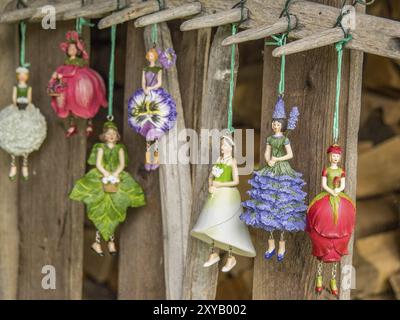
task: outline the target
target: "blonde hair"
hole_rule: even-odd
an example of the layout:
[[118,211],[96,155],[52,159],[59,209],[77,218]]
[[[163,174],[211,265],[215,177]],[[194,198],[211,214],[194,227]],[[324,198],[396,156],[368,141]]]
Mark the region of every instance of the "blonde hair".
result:
[[155,58],[155,60],[158,60],[158,55],[159,57],[157,50],[155,48],[151,48],[146,54],[146,59],[149,60],[150,53],[151,54],[153,54]]

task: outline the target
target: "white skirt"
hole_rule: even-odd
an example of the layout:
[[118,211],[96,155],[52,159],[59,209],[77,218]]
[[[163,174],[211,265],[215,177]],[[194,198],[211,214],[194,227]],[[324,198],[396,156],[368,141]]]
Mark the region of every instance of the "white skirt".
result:
[[215,247],[227,251],[231,248],[233,254],[250,257],[255,257],[256,253],[247,226],[239,218],[242,212],[240,193],[237,188],[226,187],[218,188],[214,193],[210,195],[191,233],[192,236],[211,245],[214,242]]
[[46,137],[47,133],[47,126],[46,121],[39,109],[32,104],[30,104],[24,109],[20,109],[13,105],[8,106],[0,111],[0,147],[8,153],[14,156],[26,156],[39,149]]

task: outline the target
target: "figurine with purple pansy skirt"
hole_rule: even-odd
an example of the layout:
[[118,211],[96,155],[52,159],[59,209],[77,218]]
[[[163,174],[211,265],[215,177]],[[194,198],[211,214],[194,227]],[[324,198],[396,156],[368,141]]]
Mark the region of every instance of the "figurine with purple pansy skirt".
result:
[[248,193],[251,199],[242,203],[245,209],[244,213],[241,215],[241,219],[247,224],[254,227],[263,229],[271,234],[268,243],[268,248],[264,256],[267,260],[272,258],[276,252],[273,231],[280,231],[280,236],[279,247],[277,257],[278,261],[282,261],[286,250],[285,245],[284,232],[292,232],[303,231],[305,228],[305,213],[307,209],[305,202],[306,193],[302,189],[305,184],[302,178],[302,174],[293,170],[288,161],[293,158],[293,154],[288,135],[290,131],[295,129],[299,114],[297,106],[292,108],[288,121],[286,118],[285,108],[283,98],[280,96],[274,110],[272,124],[273,135],[268,137],[265,158],[267,165],[263,168],[254,172],[252,178],[248,181],[252,188]]
[[[175,125],[177,116],[176,108],[176,104],[173,98],[166,90],[162,88],[162,73],[163,69],[168,69],[175,65],[176,57],[174,50],[171,47],[164,51],[153,48],[147,52],[146,58],[150,64],[144,68],[142,75],[142,88],[137,90],[130,98],[128,104],[128,121],[130,126],[138,133],[145,137],[147,144],[146,148],[145,167],[147,171],[155,170],[159,167],[158,140]],[[160,66],[156,65],[158,60]]]

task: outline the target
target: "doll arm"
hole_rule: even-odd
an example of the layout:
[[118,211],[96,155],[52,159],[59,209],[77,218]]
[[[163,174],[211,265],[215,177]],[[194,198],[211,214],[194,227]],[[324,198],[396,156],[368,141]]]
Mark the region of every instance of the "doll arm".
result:
[[234,187],[238,185],[239,183],[239,177],[237,163],[235,159],[232,159],[232,164],[231,162],[232,169],[232,173],[233,181],[227,182],[219,182],[215,181],[213,182],[213,186],[218,188],[221,187]]
[[28,100],[28,103],[29,105],[32,104],[32,87],[29,87],[28,92],[28,98],[27,96]]
[[157,82],[154,86],[148,87],[146,88],[149,90],[154,90],[159,89],[162,85],[162,70],[160,70],[157,75]]
[[104,167],[102,164],[102,163],[104,152],[102,148],[99,148],[97,152],[96,164],[96,168],[104,175],[102,176],[108,177],[110,174]]
[[265,160],[268,164],[270,162],[271,158],[271,145],[267,144],[266,149],[264,154]]
[[119,165],[113,174],[113,176],[118,177],[125,167],[125,153],[123,149],[121,148],[119,151]]
[[339,187],[335,189],[335,192],[338,194],[344,191],[346,184],[345,177],[342,177],[340,181],[340,185]]
[[288,145],[285,145],[286,153],[286,155],[282,157],[272,157],[272,160],[277,162],[278,161],[284,161],[289,160],[293,158],[293,152],[290,144],[286,144]]
[[333,196],[337,196],[337,193],[333,190],[327,185],[327,177],[323,176],[322,179],[322,188],[327,192]]
[[13,90],[12,101],[15,106],[17,105],[17,89],[15,85],[13,88]]

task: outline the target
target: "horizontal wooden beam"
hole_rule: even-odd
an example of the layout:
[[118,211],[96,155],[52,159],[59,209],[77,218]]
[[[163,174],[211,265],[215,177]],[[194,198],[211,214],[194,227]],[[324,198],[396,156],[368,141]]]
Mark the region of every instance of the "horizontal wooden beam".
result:
[[309,50],[333,44],[343,39],[344,35],[343,31],[340,27],[336,27],[329,30],[324,31],[320,33],[312,35],[277,48],[273,50],[272,55],[275,57],[279,57],[283,55],[288,55]]
[[[52,4],[55,10],[56,14],[56,19],[59,20],[63,20],[63,17],[64,13],[68,12],[68,11],[80,9],[82,6],[82,2],[79,0],[78,1],[74,1],[63,3],[56,4]],[[44,18],[47,14],[47,12],[43,12],[42,10],[43,6],[42,6],[37,9],[35,13],[31,16],[30,21],[35,22],[39,21]]]
[[[288,21],[286,17],[281,18],[275,23],[271,25],[269,24],[265,24],[257,28],[253,28],[240,32],[225,39],[222,43],[223,46],[226,46],[254,40],[262,39],[267,37],[287,31],[288,27]],[[293,29],[296,27],[297,21],[296,16],[291,16],[290,24],[290,28]]]
[[129,7],[120,11],[114,13],[100,20],[98,24],[98,29],[103,29],[109,27],[113,25],[119,24],[150,14],[159,10],[159,5],[157,1],[151,0],[153,1],[149,1],[133,4]]
[[135,27],[142,27],[158,23],[165,22],[172,20],[179,19],[194,15],[200,13],[202,9],[201,2],[192,2],[168,9],[162,10],[159,11],[140,18],[135,21]]
[[65,20],[75,19],[80,17],[93,18],[101,17],[102,15],[113,11],[118,9],[118,0],[104,0],[106,1],[97,2],[93,4],[86,5],[70,11],[63,14],[62,19]]
[[246,7],[243,11],[239,8],[236,8],[209,15],[205,15],[200,17],[189,20],[183,23],[180,28],[181,31],[187,31],[199,29],[204,28],[215,27],[225,25],[232,23],[235,23],[248,18],[248,10]]

